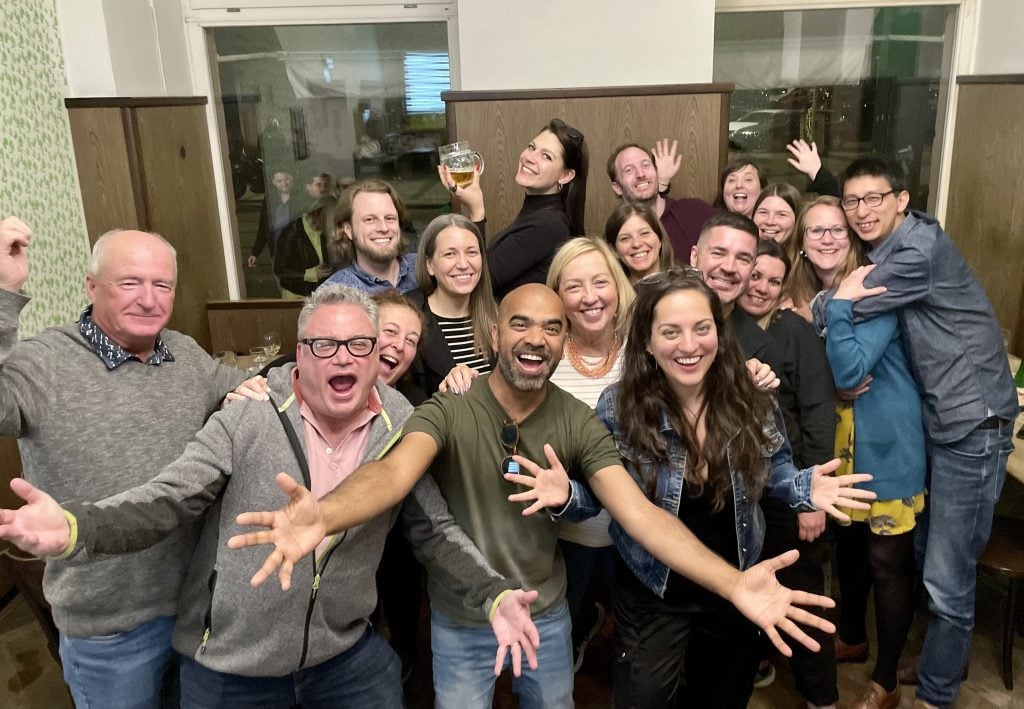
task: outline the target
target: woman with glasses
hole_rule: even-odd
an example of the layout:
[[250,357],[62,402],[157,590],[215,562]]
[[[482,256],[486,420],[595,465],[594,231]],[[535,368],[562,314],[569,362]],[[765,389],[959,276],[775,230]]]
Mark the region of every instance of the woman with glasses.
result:
[[[588,153],[583,134],[556,117],[532,140],[519,156],[514,182],[527,191],[522,209],[510,225],[493,237],[486,252],[495,295],[499,301],[514,288],[527,283],[543,283],[553,256],[558,247],[573,235],[584,234],[584,213],[588,167]],[[456,200],[465,205],[473,222],[484,232],[486,212],[478,174],[469,185],[461,187],[456,184],[445,165],[438,167],[440,179]]]
[[[599,239],[587,237],[576,237],[567,242],[555,253],[546,283],[558,294],[564,306],[568,324],[568,331],[561,361],[549,380],[593,408],[605,388],[619,380],[628,309],[634,298],[633,289],[619,265],[613,252]],[[585,647],[603,625],[605,607],[600,601],[608,602],[615,558],[608,532],[609,514],[603,511],[595,517],[580,523],[563,523],[559,537],[567,573],[567,600],[571,617],[575,671],[582,665]],[[584,605],[585,597],[597,596],[599,600]]]
[[[809,323],[794,311],[778,309],[790,270],[790,261],[781,244],[761,238],[747,292],[739,297],[738,303],[774,341],[789,387],[781,390],[779,401],[796,465],[801,468],[824,463],[833,457],[836,427],[833,380],[823,343]],[[792,588],[821,594],[826,592],[822,564],[829,561],[830,546],[824,536],[825,512],[795,512],[774,498],[766,497],[761,501],[767,528],[763,556],[774,556],[793,548],[801,551],[798,561],[778,574],[783,583]],[[797,690],[810,707],[834,707],[838,697],[835,657],[832,636],[811,629],[810,634],[823,646],[819,652],[811,652],[801,647],[794,648],[791,666]],[[763,654],[755,686],[767,686],[774,677],[774,668],[768,659],[769,654]]]
[[424,300],[424,311],[428,327],[419,355],[419,362],[414,377],[427,396],[435,393],[448,374],[459,365],[472,371],[472,375],[491,371],[493,355],[490,342],[490,331],[497,315],[482,237],[476,226],[466,217],[456,214],[445,214],[437,217],[427,225],[419,241],[416,265],[416,278]]
[[[764,491],[798,507],[815,495],[820,477],[839,465],[837,459],[811,470],[796,470],[770,395],[757,389],[746,372],[740,348],[723,314],[719,298],[692,269],[673,268],[638,282],[626,340],[621,381],[608,388],[599,399],[597,413],[612,433],[626,468],[652,501],[679,517],[702,543],[740,569],[747,568],[759,558],[765,526],[757,502]],[[665,707],[680,699],[684,706],[745,707],[751,693],[756,660],[756,629],[721,597],[670,571],[630,537],[614,520],[610,532],[620,556],[613,601],[616,625],[616,661],[613,690],[616,707]]]
[[868,512],[851,511],[852,525],[836,528],[838,577],[841,599],[835,658],[840,662],[864,662],[869,655],[865,619],[868,595],[874,586],[876,626],[878,641],[876,662],[869,684],[854,707],[896,707],[900,699],[896,668],[913,618],[915,567],[913,537],[917,514],[923,510],[925,464],[920,395],[910,373],[896,314],[890,313],[856,324],[841,279],[863,262],[863,246],[849,228],[844,207],[855,209],[832,197],[821,197],[804,208],[798,227],[802,246],[793,276],[794,299],[806,302],[817,297],[822,303],[813,309],[824,317],[816,323],[826,339],[826,348],[839,396],[836,453],[843,461],[841,472],[869,472],[874,479],[864,487],[878,494]]
[[645,276],[662,271],[673,265],[674,257],[671,242],[655,212],[647,204],[624,202],[613,211],[606,222],[604,234],[606,243],[615,250],[619,262],[629,278],[629,283],[635,283]]

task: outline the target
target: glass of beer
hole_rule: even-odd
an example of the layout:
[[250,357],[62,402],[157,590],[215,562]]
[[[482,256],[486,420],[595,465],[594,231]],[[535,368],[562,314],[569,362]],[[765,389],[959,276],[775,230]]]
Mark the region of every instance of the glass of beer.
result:
[[467,140],[438,147],[441,164],[447,166],[454,182],[460,187],[464,187],[471,183],[474,177],[474,173],[478,167],[481,174],[484,170],[484,161],[481,155],[471,149]]

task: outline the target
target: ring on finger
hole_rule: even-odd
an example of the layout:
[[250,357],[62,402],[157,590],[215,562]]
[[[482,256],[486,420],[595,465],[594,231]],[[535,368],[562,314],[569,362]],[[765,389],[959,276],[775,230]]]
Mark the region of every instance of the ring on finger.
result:
[[458,189],[458,185],[456,184],[452,184],[448,186],[449,191],[454,194],[457,190]]

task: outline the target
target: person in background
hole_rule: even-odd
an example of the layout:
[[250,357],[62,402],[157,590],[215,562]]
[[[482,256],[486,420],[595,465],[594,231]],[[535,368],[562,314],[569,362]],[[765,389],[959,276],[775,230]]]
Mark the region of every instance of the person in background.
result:
[[283,229],[302,214],[302,207],[298,204],[299,200],[293,201],[292,196],[293,176],[286,170],[280,169],[273,172],[272,183],[276,191],[275,195],[267,195],[262,206],[255,240],[247,262],[248,268],[254,268],[263,249],[267,247],[272,263],[276,252],[278,239]]
[[408,293],[417,287],[415,277],[416,253],[407,253],[407,244],[402,235],[403,225],[411,223],[405,205],[391,184],[377,179],[369,179],[357,183],[343,191],[338,201],[335,217],[336,230],[330,244],[334,273],[326,280],[326,284],[351,286],[371,294],[393,288],[402,293]]
[[[746,293],[739,298],[739,304],[777,344],[783,363],[783,374],[789,386],[780,391],[779,401],[795,464],[801,468],[824,463],[833,458],[836,427],[832,375],[823,344],[812,326],[795,312],[778,308],[790,269],[790,262],[779,243],[762,238],[758,244],[757,257]],[[785,585],[814,593],[826,593],[822,564],[830,562],[830,546],[824,535],[826,519],[823,512],[794,512],[775,498],[765,497],[761,501],[766,523],[764,556],[772,556],[794,547],[800,551],[799,561],[779,573]],[[838,699],[835,653],[832,639],[811,630],[811,634],[823,647],[818,653],[812,653],[797,647],[790,662],[797,689],[809,708],[834,706]],[[761,659],[754,686],[767,686],[774,678],[774,668],[769,659]]]
[[613,211],[606,222],[604,233],[605,241],[615,252],[631,283],[635,283],[647,275],[664,270],[674,264],[674,250],[662,223],[650,207],[642,203],[624,202]]
[[758,226],[760,238],[774,241],[784,245],[792,235],[802,200],[799,191],[788,183],[773,183],[762,189],[754,205],[752,220]]
[[282,290],[282,298],[295,300],[310,295],[328,276],[328,252],[327,247],[330,237],[330,218],[336,201],[330,195],[318,198],[308,212],[286,225],[280,235],[274,257],[274,271]]
[[716,208],[743,215],[749,218],[753,212],[753,208],[756,197],[767,183],[765,174],[759,165],[749,159],[741,158],[735,158],[729,162],[720,174],[719,183],[719,192],[714,204]]
[[[511,224],[492,238],[487,249],[487,258],[495,296],[499,301],[510,291],[525,283],[544,283],[554,253],[562,243],[572,236],[585,233],[584,216],[589,157],[583,134],[555,117],[528,145],[519,156],[514,182],[527,191],[523,207]],[[478,175],[465,187],[457,186],[444,165],[438,167],[439,178],[456,200],[465,206],[481,234],[485,234],[486,212]]]
[[[555,254],[546,284],[561,297],[567,320],[567,333],[562,359],[550,378],[551,382],[594,409],[603,389],[619,380],[628,311],[634,297],[633,289],[616,260],[614,253],[599,239],[578,236],[565,243]],[[567,587],[566,597],[572,622],[572,636],[575,672],[582,666],[586,646],[601,629],[612,591],[615,556],[608,530],[610,516],[603,510],[594,517],[579,523],[563,522],[559,543],[566,565]],[[650,214],[647,207],[626,204],[621,206],[641,209]]]
[[661,139],[652,151],[635,143],[624,144],[614,149],[608,160],[607,169],[612,189],[624,202],[649,207],[663,226],[674,253],[686,255],[695,244],[704,222],[714,211],[714,207],[700,199],[692,198],[674,199],[668,197],[671,181],[681,166],[681,157],[677,154],[678,142]]

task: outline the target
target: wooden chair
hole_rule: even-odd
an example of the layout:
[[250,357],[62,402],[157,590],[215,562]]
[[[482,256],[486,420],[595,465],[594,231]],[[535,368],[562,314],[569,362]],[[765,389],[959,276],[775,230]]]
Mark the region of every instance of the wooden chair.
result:
[[1020,621],[1019,597],[1022,579],[1024,579],[1024,520],[998,516],[994,521],[992,533],[987,546],[979,561],[979,567],[1006,580],[1008,585],[1008,589],[1004,621],[1002,647],[1002,677],[1007,690],[1013,690],[1013,677],[1012,654],[1015,632]]

